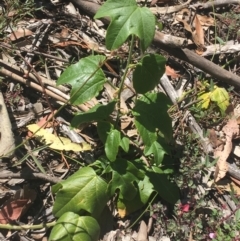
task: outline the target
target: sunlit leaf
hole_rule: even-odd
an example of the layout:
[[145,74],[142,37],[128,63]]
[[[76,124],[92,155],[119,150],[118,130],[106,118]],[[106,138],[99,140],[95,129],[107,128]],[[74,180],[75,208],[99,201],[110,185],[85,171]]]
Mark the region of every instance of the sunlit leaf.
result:
[[229,96],[228,92],[225,90],[227,89],[216,87],[213,91],[211,95],[211,100],[216,103],[223,113],[226,110],[230,103],[229,102],[230,97]]
[[67,179],[53,186],[53,192],[56,193],[56,199],[53,208],[53,212],[56,217],[60,217],[62,215],[66,212],[73,212],[79,214],[85,210],[89,213],[94,217],[98,217],[106,204],[109,198],[106,191],[107,189],[107,183],[99,176],[95,172],[92,168],[88,167],[83,167],[72,175]]
[[[37,130],[39,129],[39,126],[36,124],[32,124],[27,126],[28,130],[29,130],[34,133],[38,140],[44,144],[48,144],[50,149],[51,148],[56,150],[69,151],[73,151],[78,152],[82,151],[91,150],[91,146],[85,142],[79,143],[75,143],[71,142],[71,140],[67,138],[59,136],[57,136],[42,128],[38,131]],[[37,133],[35,133],[36,131],[37,131]]]
[[90,57],[83,58],[78,62],[69,66],[62,74],[57,81],[58,85],[67,83],[72,86],[70,102],[75,105],[83,103],[91,99],[95,96],[101,91],[106,80],[104,73],[100,68],[101,64],[105,61],[105,57],[101,55],[94,55],[88,56]]
[[94,18],[109,17],[111,18],[111,22],[107,30],[106,41],[106,46],[109,50],[113,50],[119,48],[127,39],[130,35],[134,35],[138,36],[141,42],[141,47],[144,52],[149,45],[150,45],[153,39],[155,31],[155,17],[149,9],[145,7],[138,7],[135,0],[123,0],[119,1],[113,0],[108,0],[102,5],[96,14]]
[[117,155],[121,140],[121,134],[118,130],[114,129],[108,133],[105,145],[105,151],[106,155],[110,161],[115,161]]
[[97,241],[99,237],[100,232],[100,228],[98,223],[93,217],[87,216],[79,216],[78,214],[71,212],[66,212],[58,219],[56,224],[53,228],[50,235],[49,240],[52,241],[77,241],[81,240],[88,241]]
[[200,102],[199,102],[198,106],[199,106],[204,109],[207,109],[208,108],[210,103],[211,93],[209,92],[207,93],[202,94],[197,98],[202,101]]

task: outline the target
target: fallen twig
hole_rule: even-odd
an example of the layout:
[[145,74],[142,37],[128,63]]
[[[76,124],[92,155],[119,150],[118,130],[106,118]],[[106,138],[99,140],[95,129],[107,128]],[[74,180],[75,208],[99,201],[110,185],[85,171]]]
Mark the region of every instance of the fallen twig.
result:
[[209,1],[205,3],[199,3],[188,6],[191,8],[193,7],[194,8],[201,8],[205,9],[213,7],[218,7],[231,4],[240,4],[240,0],[217,0],[213,1]]
[[158,14],[167,14],[177,12],[181,10],[187,6],[192,0],[188,0],[188,1],[182,4],[174,6],[164,7],[152,7],[149,9],[153,12],[151,13]]
[[9,173],[2,173],[0,177],[0,179],[4,179],[9,178],[9,179],[13,178],[18,179],[39,179],[52,183],[57,183],[61,181],[62,180],[56,177],[52,177],[42,173],[35,173],[27,172],[17,173],[13,173],[7,172]]
[[200,69],[205,72],[209,74],[216,79],[235,86],[240,86],[240,77],[224,69],[203,57],[196,54],[190,50],[185,48],[183,49],[169,47],[162,43],[162,41],[155,37],[154,42],[154,43],[170,54],[177,58],[185,61]]
[[[0,66],[4,67],[4,68],[13,72],[22,77],[28,75],[28,77],[32,80],[37,83],[39,83],[35,75],[31,73],[28,73],[28,71],[21,68],[16,65],[11,64],[5,61],[0,59]],[[45,84],[52,86],[57,89],[58,89],[66,93],[67,92],[69,92],[69,89],[64,86],[60,85],[61,86],[56,86],[56,82],[48,79],[41,76],[42,82]]]
[[218,44],[214,45],[206,46],[206,50],[203,52],[201,56],[207,56],[217,54],[228,53],[232,53],[239,52],[240,50],[240,44],[236,43],[233,42],[235,41],[229,41],[224,44]]
[[[9,69],[8,71],[9,67],[8,65],[8,69],[2,68],[0,68],[0,74],[4,76],[8,76],[13,79],[26,85],[39,91],[40,92],[42,92],[42,87],[39,85],[30,81],[29,80],[22,77],[17,74],[13,73],[14,69],[13,68],[11,72]],[[59,95],[47,89],[46,90],[46,94],[51,97],[55,99],[56,100],[60,101],[64,103],[68,103],[69,99],[70,98],[66,99]],[[79,105],[78,104],[78,108],[83,111],[86,111],[90,108],[88,108],[83,104]],[[5,67],[6,65],[2,62],[4,61],[0,60],[0,66]]]

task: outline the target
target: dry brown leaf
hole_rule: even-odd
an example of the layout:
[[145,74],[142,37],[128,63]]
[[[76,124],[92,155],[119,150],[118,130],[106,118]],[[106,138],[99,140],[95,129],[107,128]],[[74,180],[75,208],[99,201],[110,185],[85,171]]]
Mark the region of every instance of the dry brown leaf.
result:
[[144,221],[141,221],[140,226],[137,237],[136,241],[148,241],[147,225],[146,224]]
[[186,30],[191,33],[192,37],[192,40],[198,48],[203,46],[199,40],[199,38],[195,30],[193,33],[191,26],[187,23],[187,22],[184,18],[184,20],[180,18],[177,16],[176,15],[176,20],[177,20],[182,23],[183,23],[185,30]]
[[[232,188],[234,190],[235,194],[239,196],[240,194],[240,187],[235,183],[232,181],[228,179],[225,178],[216,183],[217,186],[220,190],[230,192],[232,191]],[[239,182],[240,184],[240,181],[236,180]],[[231,178],[232,180],[232,177]]]
[[126,115],[122,117],[121,118],[121,130],[123,130],[127,128],[132,122],[132,118]]
[[236,183],[239,187],[240,185],[240,180],[237,179],[231,176],[229,176],[231,180],[232,179],[234,183]]
[[16,16],[18,13],[18,11],[17,10],[13,10],[13,11],[8,12],[7,16],[10,17]]
[[14,196],[9,199],[3,204],[1,209],[0,212],[0,223],[3,224],[9,223],[18,219],[24,214],[31,205],[35,199],[36,197],[36,193],[34,190],[30,189],[26,186],[24,186],[24,188],[20,190],[18,190]]
[[[185,8],[181,10],[175,15],[179,18],[182,19],[183,19],[187,22],[191,21],[190,20],[191,13],[189,9]],[[172,25],[173,25],[179,22],[175,17],[174,23],[173,21]]]
[[209,137],[208,135],[211,145],[214,147],[212,148],[216,148],[223,144],[223,141],[219,140],[216,133],[214,129],[211,129],[207,132],[209,132]]
[[71,41],[66,41],[64,42],[60,42],[53,45],[55,47],[62,47],[73,46],[71,45],[76,46],[81,46],[83,48],[87,49],[89,48],[88,45],[87,45],[82,41],[83,42]]
[[204,31],[200,22],[197,16],[197,14],[194,19],[195,28],[196,34],[197,39],[198,37],[198,42],[202,45],[204,46]]
[[31,36],[33,33],[31,30],[23,28],[18,28],[17,30],[11,33],[10,38],[11,41],[14,41],[20,38],[28,36]]
[[20,199],[22,200],[17,200],[11,201],[7,203],[1,208],[0,213],[0,223],[2,224],[6,224],[10,222],[18,219],[21,215],[25,205],[27,204],[28,200],[26,199]]
[[192,31],[191,27],[187,22],[184,18],[184,20],[177,16],[176,15],[176,20],[182,23],[183,23],[184,27],[188,32],[192,33]]
[[211,17],[209,17],[197,14],[197,17],[200,22],[202,26],[215,26],[215,23],[213,18]]
[[169,66],[167,64],[165,67],[165,73],[167,76],[171,76],[172,79],[175,79],[179,77],[180,75],[175,72],[176,71]]
[[217,148],[214,152],[214,157],[217,158],[218,158],[217,164],[214,176],[214,181],[216,182],[223,178],[228,170],[228,166],[227,159],[232,150],[232,139],[239,135],[239,128],[236,119],[229,119],[226,125],[225,125],[222,130],[226,135],[226,141],[223,150],[219,150],[219,148]]
[[67,28],[63,28],[60,34],[60,35],[62,39],[67,39],[67,38],[69,34],[68,29]]
[[236,119],[229,119],[227,123],[223,128],[223,130],[222,128],[223,132],[227,135],[225,136],[230,136],[232,138],[236,138],[234,137],[239,136],[239,127]]
[[127,136],[130,137],[137,136],[138,134],[137,130],[135,129],[131,130],[128,130],[127,132]]

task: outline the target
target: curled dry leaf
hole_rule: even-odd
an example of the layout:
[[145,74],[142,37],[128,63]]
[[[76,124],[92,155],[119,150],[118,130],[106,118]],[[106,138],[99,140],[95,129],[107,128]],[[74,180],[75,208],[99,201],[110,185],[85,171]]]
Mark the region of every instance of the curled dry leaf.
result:
[[239,180],[238,180],[234,178],[230,177],[232,180],[232,181],[229,179],[225,178],[221,180],[217,183],[216,184],[219,189],[223,191],[232,192],[230,191],[234,190],[234,193],[239,196],[240,194],[240,189],[239,184],[240,184]]
[[201,25],[204,26],[214,26],[215,24],[215,22],[213,18],[212,17],[208,17],[204,15],[200,15],[198,14],[196,15],[198,19],[199,20]]
[[236,119],[230,119],[227,123],[223,128],[223,132],[224,132],[226,136],[226,141],[222,151],[218,147],[214,152],[214,157],[217,158],[218,158],[217,164],[214,176],[214,181],[216,182],[223,178],[228,170],[228,166],[227,159],[232,150],[232,139],[236,138],[239,134],[239,127]]
[[170,78],[175,79],[179,77],[180,75],[175,72],[176,71],[169,66],[167,64],[165,67],[165,73],[166,75],[172,77]]
[[6,224],[19,219],[28,209],[36,198],[36,193],[33,189],[29,189],[28,186],[24,186],[23,189],[18,190],[15,195],[6,200],[2,207],[0,211],[0,223],[2,224]]
[[28,36],[30,36],[34,33],[30,30],[25,28],[18,28],[17,30],[11,33],[10,38],[11,41],[14,41],[20,38]]
[[198,48],[201,47],[202,47],[202,46],[201,42],[200,42],[198,37],[196,31],[192,31],[192,29],[190,25],[189,25],[185,19],[184,20],[180,18],[177,16],[176,15],[176,20],[180,22],[184,25],[185,30],[186,30],[191,33],[192,36],[192,40]]
[[194,21],[195,27],[195,31],[196,37],[197,37],[200,44],[203,45],[204,45],[204,31],[201,24],[200,20],[199,20],[197,15],[196,14]]
[[216,148],[220,146],[221,145],[223,145],[223,141],[218,139],[217,135],[214,129],[211,129],[207,132],[209,132],[209,138],[211,145],[212,143],[213,148]]

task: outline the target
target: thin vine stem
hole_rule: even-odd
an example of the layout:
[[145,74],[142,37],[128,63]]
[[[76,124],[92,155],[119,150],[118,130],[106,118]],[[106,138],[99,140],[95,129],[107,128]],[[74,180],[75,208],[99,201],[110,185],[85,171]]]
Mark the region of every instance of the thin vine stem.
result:
[[121,99],[121,93],[123,89],[124,83],[125,80],[129,69],[130,63],[131,65],[132,56],[134,41],[134,35],[131,35],[131,40],[130,44],[129,53],[128,57],[127,64],[125,71],[121,79],[120,86],[119,84],[118,97],[118,104],[117,113],[116,124],[117,126],[120,117],[120,113]]
[[53,227],[56,223],[56,221],[52,221],[54,222],[47,223],[43,223],[35,225],[18,225],[4,224],[0,224],[0,229],[17,230],[29,230],[27,229],[35,230],[44,228],[48,228]]
[[157,196],[158,194],[157,192],[149,203],[147,207],[136,220],[132,225],[128,227],[130,229],[137,223],[144,214],[145,213],[147,212],[150,206]]

